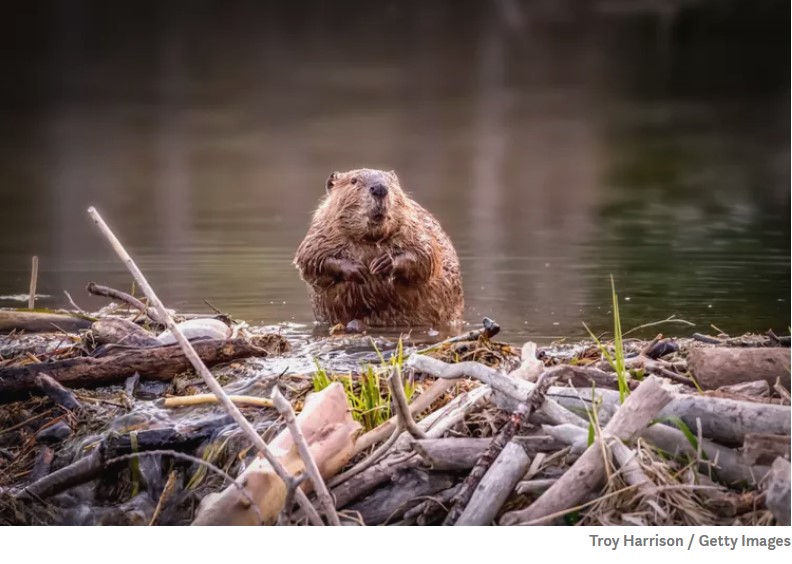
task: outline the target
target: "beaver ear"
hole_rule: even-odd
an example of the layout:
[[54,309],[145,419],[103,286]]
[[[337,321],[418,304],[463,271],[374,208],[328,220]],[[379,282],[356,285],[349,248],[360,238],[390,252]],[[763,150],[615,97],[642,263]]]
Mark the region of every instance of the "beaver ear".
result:
[[330,192],[335,185],[335,183],[340,173],[336,171],[336,172],[331,173],[326,182],[326,189],[328,193]]

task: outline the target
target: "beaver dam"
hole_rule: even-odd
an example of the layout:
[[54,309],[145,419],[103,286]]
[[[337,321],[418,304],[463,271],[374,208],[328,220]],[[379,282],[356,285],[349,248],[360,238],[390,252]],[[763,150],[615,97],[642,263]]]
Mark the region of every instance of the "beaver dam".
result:
[[110,302],[100,311],[1,310],[0,320],[0,524],[64,524],[185,525],[189,524],[500,525],[765,525],[790,523],[790,338],[772,333],[734,337],[693,333],[680,338],[633,339],[621,330],[614,290],[614,328],[586,342],[500,343],[498,324],[489,319],[454,336],[429,342],[404,335],[386,339],[361,327],[333,327],[322,337],[309,338],[288,326],[252,327],[223,315],[185,315],[166,310],[140,272],[94,211],[94,218],[134,276],[146,299],[91,282],[87,291]]

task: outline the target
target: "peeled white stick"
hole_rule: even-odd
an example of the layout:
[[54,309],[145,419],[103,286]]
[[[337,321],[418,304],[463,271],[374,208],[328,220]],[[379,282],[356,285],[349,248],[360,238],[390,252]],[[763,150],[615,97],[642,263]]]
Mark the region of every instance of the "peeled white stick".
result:
[[[290,477],[287,471],[270,450],[267,445],[251,424],[231,400],[197,354],[191,343],[187,340],[137,266],[94,207],[89,207],[88,213],[132,275],[140,288],[148,299],[151,306],[155,308],[173,335],[197,373],[201,376],[211,391],[217,396],[220,403],[269,463],[280,479],[287,483]],[[298,488],[295,492],[295,498],[313,525],[323,525],[321,518],[302,490]]]

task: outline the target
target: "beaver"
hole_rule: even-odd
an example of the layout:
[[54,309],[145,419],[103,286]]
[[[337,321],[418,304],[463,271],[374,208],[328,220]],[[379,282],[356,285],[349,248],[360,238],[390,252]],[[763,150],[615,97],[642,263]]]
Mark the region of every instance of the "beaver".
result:
[[314,214],[308,233],[296,252],[294,263],[308,287],[317,321],[331,324],[348,323],[356,319],[370,326],[429,326],[458,324],[462,318],[464,302],[460,265],[454,247],[436,219],[403,191],[395,173],[369,169],[332,173],[326,181],[326,194]]

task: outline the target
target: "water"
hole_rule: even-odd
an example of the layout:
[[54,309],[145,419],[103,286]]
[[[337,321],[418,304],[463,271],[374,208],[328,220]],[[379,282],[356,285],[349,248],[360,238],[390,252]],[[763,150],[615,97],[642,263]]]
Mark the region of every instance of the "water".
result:
[[[293,323],[309,334],[313,319],[306,291],[290,261],[331,172],[364,166],[396,170],[404,187],[439,219],[454,242],[462,261],[468,321],[475,324],[485,315],[498,320],[508,340],[584,335],[583,320],[598,332],[610,327],[610,273],[617,279],[623,328],[678,315],[706,332],[711,324],[731,333],[772,328],[785,334],[790,322],[790,187],[788,2],[666,2],[657,10],[624,10],[615,2],[454,2],[390,4],[307,2],[303,9],[237,4],[114,2],[41,3],[8,19],[16,24],[6,38],[6,71],[0,94],[0,296],[27,292],[30,255],[40,255],[40,306],[67,306],[64,289],[86,310],[105,304],[83,291],[90,280],[128,290],[131,279],[88,220],[85,209],[95,204],[168,305],[181,310],[210,311],[204,300],[240,319],[263,324]],[[692,329],[671,325],[668,334],[688,334]]]

